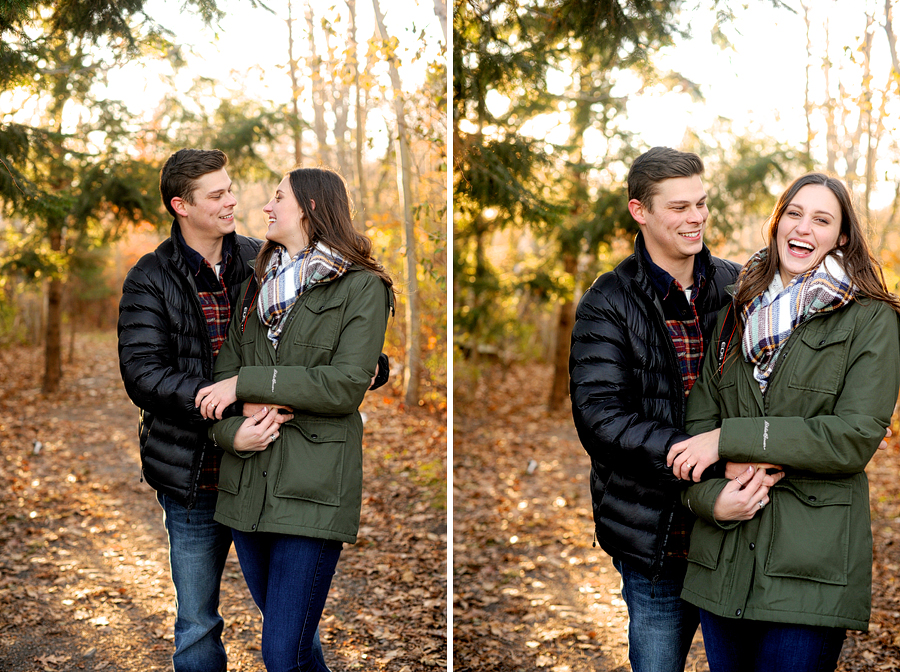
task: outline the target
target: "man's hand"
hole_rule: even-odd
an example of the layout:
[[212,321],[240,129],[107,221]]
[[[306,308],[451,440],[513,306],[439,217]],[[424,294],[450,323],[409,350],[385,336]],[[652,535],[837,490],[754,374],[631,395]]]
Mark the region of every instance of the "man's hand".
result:
[[751,519],[769,503],[768,493],[770,488],[764,482],[767,478],[773,479],[776,484],[784,475],[782,471],[768,476],[764,468],[755,470],[750,466],[742,474],[729,481],[716,500],[713,511],[714,518],[720,521],[745,521]]
[[757,463],[742,463],[726,462],[725,473],[725,478],[734,479],[738,478],[745,483],[748,481],[746,474],[748,468],[752,469],[754,472],[758,469],[765,472],[770,469],[777,470],[771,474],[767,473],[763,480],[763,485],[770,488],[784,476],[781,466],[763,462]]
[[244,402],[242,414],[246,417],[251,417],[259,414],[264,416],[271,407],[279,411],[276,416],[276,423],[281,424],[294,418],[293,409],[289,407],[275,404],[271,405],[264,405],[259,403],[249,402]]
[[719,459],[718,446],[720,431],[718,428],[708,432],[697,435],[673,445],[667,456],[667,466],[672,467],[674,475],[680,479],[689,481],[692,477],[694,482],[699,482],[704,470]]
[[886,450],[888,445],[886,440],[892,436],[892,431],[890,427],[886,428],[885,438],[880,443],[877,450]]
[[264,451],[279,435],[278,429],[281,423],[277,420],[278,409],[274,407],[268,409],[264,407],[260,412],[247,418],[238,429],[234,438],[234,449],[238,451]]
[[224,409],[236,401],[236,386],[238,376],[234,376],[199,390],[195,400],[195,406],[199,408],[203,417],[207,419],[221,420]]

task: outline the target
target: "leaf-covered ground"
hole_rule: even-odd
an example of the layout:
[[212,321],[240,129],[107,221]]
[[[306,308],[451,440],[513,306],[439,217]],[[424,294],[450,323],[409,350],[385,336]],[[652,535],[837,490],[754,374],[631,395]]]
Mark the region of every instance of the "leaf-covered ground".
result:
[[[568,407],[554,414],[545,410],[551,375],[547,367],[530,366],[484,372],[477,384],[468,385],[454,398],[454,446],[453,653],[456,672],[581,672],[624,672],[628,670],[626,637],[627,610],[621,598],[619,577],[606,554],[594,545],[588,482],[589,462],[576,436]],[[888,449],[877,454],[869,468],[875,549],[872,625],[868,633],[852,633],[845,644],[839,670],[900,670],[900,452],[897,425]],[[686,670],[708,671],[701,636],[696,635]]]
[[[82,670],[144,672],[169,669],[173,647],[174,595],[169,576],[166,537],[153,491],[141,481],[136,431],[137,411],[125,395],[119,376],[114,333],[80,337],[61,392],[49,399],[40,394],[41,354],[35,347],[0,351],[0,638],[0,671],[13,672]],[[327,660],[333,670],[429,671],[446,667],[446,418],[441,410],[405,409],[391,391],[369,393],[363,407],[366,416],[364,501],[360,542],[344,549],[320,629]],[[259,647],[261,620],[245,586],[233,549],[226,568],[221,605],[230,670],[263,670]]]

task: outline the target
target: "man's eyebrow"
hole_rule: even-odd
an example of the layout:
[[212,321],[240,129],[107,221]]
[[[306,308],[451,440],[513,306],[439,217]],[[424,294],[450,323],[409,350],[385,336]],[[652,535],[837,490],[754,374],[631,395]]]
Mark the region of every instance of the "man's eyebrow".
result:
[[[681,205],[689,205],[695,201],[685,199],[683,200],[671,200],[665,203],[666,206]],[[708,199],[708,195],[704,195],[695,202],[700,202]]]
[[228,186],[229,187],[213,190],[209,192],[208,192],[207,196],[212,196],[214,195],[223,193],[230,190],[234,182],[230,182]]

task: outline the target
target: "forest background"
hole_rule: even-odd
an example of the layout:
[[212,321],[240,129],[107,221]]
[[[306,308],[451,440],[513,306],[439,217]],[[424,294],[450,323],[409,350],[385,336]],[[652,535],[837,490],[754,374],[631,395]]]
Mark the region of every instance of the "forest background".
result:
[[237,232],[262,238],[266,225],[261,211],[284,172],[297,165],[325,165],[338,169],[348,182],[357,212],[357,226],[374,240],[374,254],[393,276],[400,295],[397,316],[388,333],[386,349],[393,362],[393,380],[409,405],[428,404],[443,408],[446,398],[446,240],[447,218],[446,103],[446,6],[439,0],[386,7],[377,0],[350,0],[329,5],[291,1],[191,0],[181,4],[149,0],[90,3],[7,0],[0,5],[0,343],[42,343],[45,348],[44,392],[56,390],[77,331],[114,328],[123,276],[134,262],[169,234],[170,222],[158,197],[158,172],[165,159],[180,147],[216,147],[226,151],[238,201]]
[[478,360],[551,362],[555,372],[546,402],[552,410],[567,400],[569,335],[578,298],[597,275],[611,269],[631,251],[637,227],[628,213],[625,180],[630,161],[651,146],[661,144],[699,153],[704,160],[711,217],[706,240],[715,254],[742,262],[763,245],[762,228],[777,196],[793,178],[812,169],[834,173],[849,185],[870,228],[870,239],[896,292],[900,217],[900,70],[892,0],[854,4],[773,0],[748,4],[726,0],[674,0],[639,2],[556,0],[531,2],[458,0],[454,3],[453,132],[454,190],[453,323],[455,347],[455,404],[460,408],[484,369]]
[[[576,303],[596,276],[612,269],[632,251],[637,227],[627,211],[626,173],[634,158],[656,144],[696,152],[704,159],[710,217],[705,239],[714,254],[742,262],[763,245],[762,227],[778,196],[794,178],[813,169],[833,173],[850,187],[891,291],[900,291],[900,74],[895,0],[871,0],[857,3],[799,0],[634,0],[455,0],[453,18],[453,500],[453,661],[457,672],[627,670],[626,612],[616,571],[593,537],[588,461],[574,431],[568,400],[568,356]],[[872,623],[867,633],[851,633],[844,647],[839,670],[890,670],[900,666],[900,591],[898,585],[900,514],[898,427],[895,413],[894,437],[869,467],[875,550]],[[699,633],[685,669],[708,670]]]

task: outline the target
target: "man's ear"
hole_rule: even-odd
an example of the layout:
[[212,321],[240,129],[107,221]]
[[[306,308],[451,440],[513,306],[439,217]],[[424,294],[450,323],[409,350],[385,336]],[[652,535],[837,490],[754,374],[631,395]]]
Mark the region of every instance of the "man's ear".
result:
[[628,203],[628,208],[630,213],[634,220],[638,222],[639,225],[644,225],[646,222],[644,205],[639,200],[635,199],[631,199]]
[[188,216],[188,213],[186,209],[184,200],[179,197],[173,197],[171,200],[171,205],[173,209],[178,214],[182,216]]

